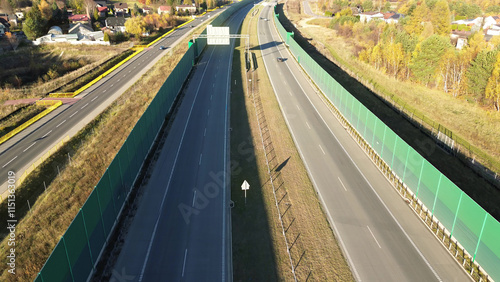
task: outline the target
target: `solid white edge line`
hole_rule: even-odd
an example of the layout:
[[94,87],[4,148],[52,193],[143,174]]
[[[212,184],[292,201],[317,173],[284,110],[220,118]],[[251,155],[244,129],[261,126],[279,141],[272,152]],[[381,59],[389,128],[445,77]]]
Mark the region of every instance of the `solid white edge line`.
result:
[[153,232],[151,236],[147,252],[139,278],[138,282],[142,281],[151,250],[154,239],[162,213],[161,212],[163,207],[173,174],[177,161],[179,154],[187,128],[194,106],[196,100],[201,86],[201,81],[202,81],[207,69],[207,66],[211,59],[213,54],[213,50],[212,52],[203,72],[202,77],[194,98],[183,132],[176,154],[172,168],[163,197],[162,202],[159,209],[158,215]]
[[188,252],[187,247],[185,250],[184,259],[182,273],[182,277],[184,277],[185,267],[187,255],[187,250]]
[[[335,234],[339,241],[344,254],[346,255],[348,263],[354,274],[356,280],[361,281],[360,277],[347,249],[333,218],[327,208],[324,208],[327,214],[330,222],[333,228]],[[288,128],[289,128],[292,138],[295,144],[298,144],[293,132],[293,131],[282,107],[274,84],[271,79],[270,79],[276,98],[277,97],[279,106]],[[319,187],[316,182],[311,173],[311,171],[307,163],[308,162],[303,161],[309,176],[315,187]],[[322,195],[319,191],[319,189],[315,188],[319,196],[323,206],[325,207],[327,206]],[[267,72],[269,75],[269,70],[267,66],[266,60],[264,58],[264,51],[261,49],[263,60]],[[302,160],[305,160],[304,154],[302,152],[299,146],[296,146],[300,156],[301,156]],[[259,46],[263,46],[260,42],[260,32],[258,31],[258,33]],[[258,29],[259,30],[260,23],[258,24]],[[271,30],[271,36],[274,38]],[[279,50],[276,44],[275,48]]]
[[[399,222],[392,213],[368,180],[348,153],[347,151],[337,138],[319,112],[310,99],[308,95],[305,95],[313,107],[320,117],[323,122],[327,127],[332,135],[337,141],[343,150],[360,173],[365,181],[369,186],[383,205],[388,212],[410,242],[417,252],[439,281],[443,281],[442,280],[434,269],[409,236]],[[289,69],[293,77],[298,81],[296,77],[287,64],[286,64]],[[298,83],[302,90],[306,93],[303,89],[300,83]],[[278,48],[278,51],[281,55],[281,52]],[[288,53],[293,56],[291,53],[289,53],[287,48]],[[274,40],[274,35],[273,38]]]

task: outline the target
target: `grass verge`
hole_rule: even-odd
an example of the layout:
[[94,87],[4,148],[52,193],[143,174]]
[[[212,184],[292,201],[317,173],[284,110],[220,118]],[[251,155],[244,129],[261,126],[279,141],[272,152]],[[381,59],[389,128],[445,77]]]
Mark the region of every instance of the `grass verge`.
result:
[[[82,205],[114,157],[135,124],[188,47],[187,38],[176,47],[172,49],[172,53],[164,57],[138,81],[91,123],[81,131],[57,153],[36,169],[23,183],[16,191],[16,218],[18,222],[16,229],[16,275],[9,274],[5,268],[0,277],[0,281],[24,281],[33,280]],[[0,245],[1,262],[5,265],[8,246],[4,237]],[[1,216],[6,215],[5,202],[0,205]],[[2,218],[0,229],[6,230],[5,225],[6,219]],[[27,212],[27,202],[30,198],[31,212]],[[45,192],[44,181],[48,188]],[[70,162],[67,153],[71,155]]]
[[44,111],[46,107],[34,104],[27,106],[15,111],[8,115],[4,118],[0,120],[0,137],[1,137],[38,114]]
[[[256,27],[258,16],[258,12],[251,21],[247,16],[242,27],[242,33],[251,33],[250,46],[257,62],[257,69],[248,78],[245,67],[244,41],[237,47],[234,55],[232,79],[237,81],[232,87],[231,108],[231,158],[233,170],[232,179],[232,200],[236,203],[232,211],[234,281],[293,280],[290,263],[273,192],[266,163],[266,152],[263,148],[256,113],[267,120],[267,127],[275,154],[276,164],[272,170],[273,180],[281,178],[282,184],[275,191],[279,204],[285,229],[285,235],[289,243],[293,263],[299,280],[342,281],[353,281],[353,277],[333,234],[310,180],[283,118],[264,66],[258,44]],[[250,183],[250,189],[247,193],[247,205],[244,204],[244,197],[240,187],[244,179]],[[254,108],[253,94],[260,97],[262,107]],[[253,92],[249,92],[243,81],[250,79],[256,84],[248,85]]]

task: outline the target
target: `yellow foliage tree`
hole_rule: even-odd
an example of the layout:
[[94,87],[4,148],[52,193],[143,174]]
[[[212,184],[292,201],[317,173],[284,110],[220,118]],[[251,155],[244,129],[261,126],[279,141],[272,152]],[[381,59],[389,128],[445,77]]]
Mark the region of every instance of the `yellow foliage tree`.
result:
[[38,6],[43,18],[48,21],[49,20],[52,18],[52,11],[51,6],[46,0],[42,0]]
[[420,35],[423,30],[423,22],[425,22],[426,21],[429,14],[429,10],[426,5],[426,4],[422,2],[415,9],[411,15],[409,20],[405,27],[404,27],[407,32],[412,35]]
[[125,23],[126,32],[130,34],[133,34],[136,38],[140,38],[141,35],[146,32],[146,24],[143,19],[143,18],[139,16],[137,17],[129,18]]

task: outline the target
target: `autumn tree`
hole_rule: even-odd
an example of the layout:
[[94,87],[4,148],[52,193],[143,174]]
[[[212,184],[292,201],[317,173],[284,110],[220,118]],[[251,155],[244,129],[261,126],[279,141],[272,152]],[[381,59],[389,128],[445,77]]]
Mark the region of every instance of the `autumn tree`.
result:
[[126,32],[133,35],[137,38],[140,38],[141,35],[146,32],[146,25],[142,18],[143,17],[135,17],[128,19],[125,23]]
[[486,88],[485,93],[486,98],[492,99],[494,108],[498,111],[500,111],[500,54],[499,52],[496,56],[496,60],[493,67],[492,74],[489,78],[488,81]]
[[447,0],[438,0],[432,10],[431,18],[435,34],[442,35],[448,35],[451,31],[451,17],[449,8]]
[[409,21],[408,19],[404,27],[406,31],[410,34],[417,36],[419,36],[423,30],[423,26],[422,23],[426,21],[429,13],[429,11],[425,3],[420,3],[409,17]]
[[461,93],[464,88],[465,80],[466,82],[465,75],[470,62],[468,57],[465,51],[458,51],[453,48],[449,48],[444,54],[441,59],[440,66],[439,65],[440,71],[441,83],[443,87],[443,91],[447,93],[451,93],[455,98]]
[[42,15],[42,14],[37,5],[33,5],[33,6],[27,14],[26,14],[24,23],[23,24],[23,30],[27,37],[31,40],[33,40],[38,37],[42,36],[45,32],[45,20]]
[[39,9],[44,20],[49,21],[52,17],[52,8],[50,4],[45,0],[41,0],[39,5],[38,6]]
[[436,71],[442,55],[445,53],[448,48],[452,48],[448,38],[436,35],[433,35],[428,38],[422,42],[417,45],[416,49],[413,54],[412,64],[411,62],[410,68],[416,80],[426,85],[436,76]]
[[478,54],[472,62],[466,73],[467,81],[467,86],[468,92],[472,94],[475,98],[480,98],[484,95],[488,80],[492,74],[493,68],[496,62],[496,58],[499,51],[496,50],[492,51],[484,50],[478,53]]

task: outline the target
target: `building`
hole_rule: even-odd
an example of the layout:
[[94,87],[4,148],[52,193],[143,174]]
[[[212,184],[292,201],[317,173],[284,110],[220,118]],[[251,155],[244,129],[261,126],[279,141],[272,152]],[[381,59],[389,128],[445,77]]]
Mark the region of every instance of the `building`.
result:
[[89,17],[85,14],[75,14],[77,15],[72,15],[68,17],[68,19],[70,22],[71,23],[79,23],[88,24],[90,21]]
[[370,22],[370,21],[375,19],[379,19],[383,20],[384,19],[384,15],[382,13],[378,12],[364,12],[366,13],[361,13],[359,14],[360,18],[360,22],[366,23]]
[[128,5],[127,3],[116,3],[114,4],[115,16],[123,16],[127,14],[129,14],[129,10]]
[[164,13],[170,14],[171,10],[171,6],[159,6],[158,9],[158,14],[166,14]]
[[110,17],[105,20],[106,27],[110,30],[114,32],[125,32],[125,22],[126,22],[128,18],[120,17]]
[[143,9],[143,14],[151,14],[153,13],[153,9],[152,8],[147,6],[143,6],[142,11]]
[[1,21],[0,23],[0,34],[2,35],[9,30],[8,27],[4,26],[4,25]]
[[64,34],[63,33],[62,29],[58,26],[52,26],[49,30],[47,34],[60,35]]
[[100,18],[101,16],[102,18],[106,17],[106,16],[108,12],[108,8],[106,6],[102,7],[97,6],[97,10]]
[[179,11],[188,12],[191,14],[197,13],[196,12],[196,7],[193,5],[179,5],[177,6],[176,7],[176,11],[179,12]]

